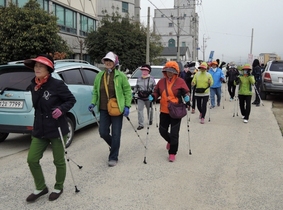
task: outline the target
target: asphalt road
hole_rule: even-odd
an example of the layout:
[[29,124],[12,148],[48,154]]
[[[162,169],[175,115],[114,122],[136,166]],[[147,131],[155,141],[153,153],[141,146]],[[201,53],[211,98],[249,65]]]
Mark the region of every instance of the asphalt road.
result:
[[[1,170],[0,183],[1,188],[0,203],[0,209],[61,209],[85,209],[89,210],[94,209],[139,209],[146,210],[150,209],[207,210],[265,209],[272,210],[283,209],[283,178],[283,139],[276,120],[272,112],[272,103],[264,100],[264,106],[252,108],[249,124],[242,123],[240,112],[234,102],[225,101],[223,96],[221,106],[208,111],[205,124],[199,124],[198,113],[189,115],[190,132],[187,131],[187,121],[184,117],[181,125],[179,150],[174,163],[167,162],[166,142],[161,138],[155,125],[156,121],[155,114],[153,125],[150,126],[148,136],[145,128],[138,133],[143,141],[148,140],[148,149],[146,153],[147,164],[143,163],[145,150],[130,123],[124,118],[121,147],[118,165],[112,168],[107,167],[108,147],[99,136],[96,124],[76,133],[75,139],[68,151],[68,156],[84,168],[80,169],[74,163],[70,162],[75,182],[74,184],[68,168],[64,191],[59,199],[53,202],[48,201],[48,196],[43,196],[34,203],[30,204],[26,203],[25,199],[34,189],[33,181],[26,162],[27,150],[30,141],[28,135],[22,135],[10,136],[8,140],[0,144],[0,166]],[[48,187],[52,190],[54,183],[55,168],[52,162],[52,155],[50,147],[45,153],[41,162]],[[134,103],[130,115],[131,122],[137,127],[137,114]],[[13,154],[9,154],[4,151],[14,149]],[[75,184],[81,192],[75,194]],[[189,141],[192,155],[188,155]],[[210,122],[206,122],[210,116]]]

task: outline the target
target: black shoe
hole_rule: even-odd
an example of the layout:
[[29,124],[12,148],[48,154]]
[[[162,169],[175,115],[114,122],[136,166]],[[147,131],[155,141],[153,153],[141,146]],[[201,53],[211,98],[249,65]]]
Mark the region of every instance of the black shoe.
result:
[[258,103],[255,101],[251,103],[254,105]]
[[58,193],[52,192],[49,196],[49,201],[53,201],[59,198],[62,193],[63,193],[63,189]]
[[261,105],[259,103],[255,105],[258,107]]
[[43,195],[47,194],[48,193],[48,189],[46,186],[46,188],[42,190],[39,194],[33,194],[33,193],[29,195],[26,199],[27,202],[33,202],[37,199]]
[[138,126],[137,130],[140,130],[144,128],[143,126]]
[[149,121],[149,125],[152,125],[152,121]]

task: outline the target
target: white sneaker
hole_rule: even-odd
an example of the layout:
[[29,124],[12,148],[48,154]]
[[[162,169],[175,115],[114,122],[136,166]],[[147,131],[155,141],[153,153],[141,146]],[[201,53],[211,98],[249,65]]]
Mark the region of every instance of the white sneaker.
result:
[[246,116],[242,116],[242,119],[246,118],[244,117]]
[[244,119],[243,121],[244,123],[248,123],[248,120]]

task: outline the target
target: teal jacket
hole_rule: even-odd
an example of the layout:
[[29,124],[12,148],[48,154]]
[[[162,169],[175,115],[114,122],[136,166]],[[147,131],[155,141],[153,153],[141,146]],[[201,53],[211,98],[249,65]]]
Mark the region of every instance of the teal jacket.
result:
[[255,83],[255,79],[254,76],[250,75],[251,76],[242,76],[244,75],[238,77],[240,78],[234,81],[235,86],[237,84],[239,84],[239,89],[238,94],[241,95],[252,95],[252,85],[256,84]]
[[[120,112],[122,113],[124,110],[126,106],[130,108],[131,107],[132,97],[132,93],[130,85],[126,76],[124,73],[116,69],[115,68],[114,77],[114,81],[115,93],[117,100]],[[105,72],[106,71],[102,71],[97,74],[97,75],[94,81],[93,91],[93,95],[91,103],[95,105],[96,105],[97,109],[98,111],[100,107],[100,90],[101,80],[103,83],[103,76]]]

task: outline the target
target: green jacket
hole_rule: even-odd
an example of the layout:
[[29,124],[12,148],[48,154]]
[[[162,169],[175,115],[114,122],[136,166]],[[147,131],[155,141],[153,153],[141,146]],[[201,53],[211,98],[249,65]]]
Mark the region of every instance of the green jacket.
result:
[[239,79],[234,81],[235,86],[236,85],[239,84],[239,89],[238,94],[241,95],[252,95],[252,85],[256,84],[255,83],[255,79],[254,76],[250,75],[251,76],[239,76]]
[[[120,111],[123,112],[125,107],[126,106],[130,108],[131,106],[132,97],[132,93],[130,85],[126,76],[124,73],[116,69],[115,68],[114,77],[114,81],[115,93]],[[101,80],[103,83],[103,76],[105,72],[106,71],[102,71],[97,74],[97,75],[94,81],[93,91],[93,95],[91,103],[97,106],[97,110],[99,110],[100,106],[100,90]]]

